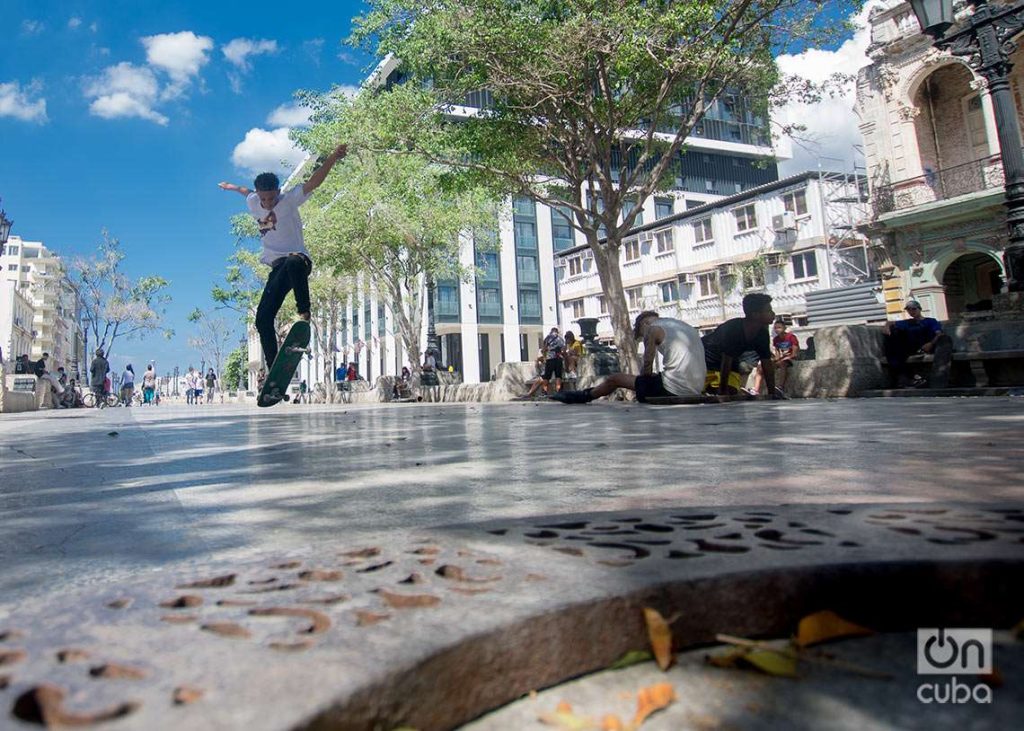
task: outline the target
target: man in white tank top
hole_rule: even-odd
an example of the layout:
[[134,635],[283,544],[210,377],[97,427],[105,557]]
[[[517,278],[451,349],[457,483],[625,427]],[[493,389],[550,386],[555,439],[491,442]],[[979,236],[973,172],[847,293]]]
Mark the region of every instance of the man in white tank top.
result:
[[[693,396],[700,395],[704,387],[706,372],[704,349],[698,331],[690,325],[674,318],[660,318],[656,311],[644,311],[637,316],[634,326],[634,337],[645,345],[641,375],[617,373],[610,376],[597,386],[580,391],[571,391],[554,394],[549,397],[567,404],[586,403],[610,394],[620,387],[635,391],[639,402],[643,402],[652,397]],[[662,371],[654,374],[655,357],[661,355]]]

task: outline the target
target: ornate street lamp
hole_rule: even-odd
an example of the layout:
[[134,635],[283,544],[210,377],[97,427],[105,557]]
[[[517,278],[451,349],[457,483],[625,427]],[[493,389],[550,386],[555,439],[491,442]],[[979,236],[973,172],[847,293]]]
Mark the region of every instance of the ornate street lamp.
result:
[[0,207],[0,255],[3,255],[5,250],[5,246],[8,240],[13,221],[8,219],[4,210]]
[[1024,3],[993,7],[985,0],[973,1],[973,14],[962,22],[952,33],[946,34],[955,21],[951,0],[911,0],[911,6],[922,28],[935,39],[935,46],[965,60],[969,66],[986,80],[993,103],[1005,179],[1005,201],[1009,241],[1003,256],[1007,279],[1007,291],[1024,292],[1024,151],[1021,146],[1020,128],[1009,80],[1012,65],[1009,59],[1017,47],[1011,39],[1024,29]]

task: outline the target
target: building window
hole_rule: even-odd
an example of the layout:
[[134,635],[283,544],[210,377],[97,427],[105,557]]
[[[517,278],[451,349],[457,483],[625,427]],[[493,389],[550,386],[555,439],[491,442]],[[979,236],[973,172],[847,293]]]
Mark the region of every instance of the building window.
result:
[[982,102],[980,94],[967,99],[965,112],[966,122],[970,143],[973,149],[973,156],[978,157],[986,155],[988,151],[988,146]]
[[598,298],[599,313],[602,315],[608,314],[607,300],[605,296],[601,295]]
[[699,298],[704,298],[717,297],[719,293],[717,272],[708,272],[706,273],[701,273],[697,275]]
[[797,216],[802,216],[807,214],[808,210],[805,190],[799,190],[783,195],[783,201],[785,210],[792,213]]
[[641,248],[640,245],[639,240],[634,238],[624,242],[625,262],[628,263],[639,261]]
[[584,317],[585,313],[584,303],[584,299],[575,299],[570,302],[574,320]]
[[541,314],[540,293],[536,290],[519,290],[518,295],[520,310],[520,319],[531,318],[539,318]]
[[658,254],[673,252],[674,250],[673,229],[669,228],[655,233],[656,250]]
[[501,307],[502,302],[500,288],[488,287],[477,287],[477,296],[478,316],[482,318],[500,318],[502,314]]
[[813,278],[818,276],[816,254],[813,250],[792,255],[791,260],[793,268],[794,280],[806,279]]
[[734,209],[733,213],[736,220],[737,230],[743,232],[755,229],[757,226],[755,207],[752,203],[740,208]]
[[642,308],[643,300],[642,291],[642,287],[633,287],[625,290],[630,311],[631,310],[638,310]]
[[655,198],[655,219],[661,219],[673,215],[674,210],[673,199],[671,198]]
[[709,244],[713,243],[712,222],[711,218],[706,218],[693,224],[694,235],[695,239],[695,245]]
[[536,256],[518,254],[516,258],[517,262],[517,280],[519,284],[539,284],[539,274],[538,261]]
[[570,248],[575,245],[574,229],[571,222],[573,214],[570,209],[563,207],[551,207],[551,219],[553,246],[554,251],[557,252]]
[[582,261],[582,257],[576,256],[568,259],[569,277],[581,275],[583,270]]
[[[623,201],[623,221],[636,207],[636,201]],[[632,225],[635,227],[643,224],[643,212],[641,207]]]
[[661,297],[663,303],[669,303],[677,301],[679,298],[678,284],[676,280],[660,283]]
[[460,314],[459,287],[457,281],[450,280],[444,283],[438,282],[435,295],[436,315],[439,317],[458,318]]
[[[378,336],[382,338],[386,336],[386,317],[385,306],[382,304],[378,304],[377,310],[378,326]],[[457,287],[456,289],[456,298],[457,296]]]
[[15,245],[10,245],[6,247],[6,253],[13,255],[19,254],[19,247]]
[[14,271],[14,272],[18,271],[18,267],[19,268],[17,264],[9,264],[8,267],[8,271]]

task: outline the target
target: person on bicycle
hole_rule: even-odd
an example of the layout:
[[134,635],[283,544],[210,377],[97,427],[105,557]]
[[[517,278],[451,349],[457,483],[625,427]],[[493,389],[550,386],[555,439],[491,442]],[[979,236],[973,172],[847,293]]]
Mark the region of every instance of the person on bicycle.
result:
[[98,348],[90,367],[90,387],[95,396],[95,404],[98,408],[103,402],[105,397],[107,374],[109,370],[109,364],[104,355],[103,348]]

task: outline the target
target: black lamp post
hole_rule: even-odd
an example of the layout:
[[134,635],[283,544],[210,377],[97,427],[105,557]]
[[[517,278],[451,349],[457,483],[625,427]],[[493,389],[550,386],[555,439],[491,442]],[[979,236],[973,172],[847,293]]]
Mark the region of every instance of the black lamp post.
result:
[[172,396],[179,396],[178,389],[179,368],[177,365],[174,367],[174,371],[173,375],[174,379],[172,387],[173,391]]
[[1012,65],[1008,57],[1017,49],[1011,38],[1024,29],[1024,3],[993,7],[985,0],[973,1],[973,14],[951,33],[946,33],[955,23],[952,0],[909,0],[913,10],[925,32],[935,38],[935,46],[955,56],[963,57],[971,68],[986,79],[993,104],[1005,179],[1005,201],[1009,239],[1003,258],[1007,276],[1007,290],[1011,292],[1024,291],[1024,153],[1021,146],[1020,128],[1009,80]]
[[427,351],[435,356],[435,360],[440,358],[440,343],[436,332],[435,309],[435,284],[432,276],[428,276],[427,281],[427,313],[428,317],[427,330]]
[[5,250],[5,246],[8,240],[13,221],[8,219],[4,210],[0,208],[0,255],[3,255]]

